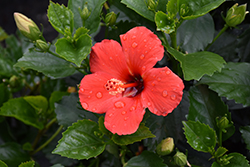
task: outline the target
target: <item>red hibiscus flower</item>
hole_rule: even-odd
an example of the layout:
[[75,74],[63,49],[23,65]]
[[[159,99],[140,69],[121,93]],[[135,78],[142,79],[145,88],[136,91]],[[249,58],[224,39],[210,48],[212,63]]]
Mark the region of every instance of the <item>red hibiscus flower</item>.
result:
[[95,113],[106,113],[104,123],[106,128],[114,134],[123,135],[132,134],[137,130],[145,112],[145,108],[148,108],[153,114],[165,116],[173,110],[181,102],[184,86],[182,80],[167,67],[161,68],[152,68],[156,63],[163,58],[164,53],[164,49],[158,37],[145,27],[135,27],[125,34],[120,36],[122,47],[117,41],[104,39],[101,43],[96,43],[92,48],[90,56],[90,69],[92,74],[86,75],[82,80],[80,84],[79,95],[80,101],[83,108]]

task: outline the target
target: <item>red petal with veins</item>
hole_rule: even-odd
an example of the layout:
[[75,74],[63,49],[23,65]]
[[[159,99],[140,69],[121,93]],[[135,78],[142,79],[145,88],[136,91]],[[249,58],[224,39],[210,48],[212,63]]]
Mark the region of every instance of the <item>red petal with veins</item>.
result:
[[97,113],[104,113],[110,108],[110,104],[112,100],[118,98],[116,97],[121,97],[121,94],[117,94],[116,96],[112,95],[111,96],[107,90],[106,90],[104,85],[106,84],[108,80],[109,80],[114,77],[106,73],[100,72],[95,72],[97,73],[87,75],[83,78],[80,84],[79,90],[79,94],[80,102],[83,108],[90,111]]
[[120,79],[118,80],[124,81],[128,80],[130,76],[129,73],[125,58],[121,45],[117,42],[113,40],[106,40],[106,39],[101,42],[94,45],[90,54],[90,69],[92,73],[99,72],[99,71],[108,73],[109,74],[113,76],[113,78]]
[[136,75],[140,74],[141,75],[145,72],[153,67],[157,62],[158,61],[162,59],[164,54],[164,48],[161,44],[161,42],[157,36],[152,32],[145,27],[135,27],[123,35],[120,35],[122,45],[125,56],[126,57],[128,66],[132,74]]
[[182,98],[184,85],[182,80],[176,75],[169,69],[169,68],[166,67],[162,68],[154,68],[146,72],[143,77],[144,85],[144,89],[141,94],[143,100],[142,101],[144,107],[148,107],[149,110],[153,113],[157,115],[160,115],[165,116],[178,106]]
[[105,121],[104,123],[106,128],[114,134],[116,133],[119,135],[125,135],[135,133],[137,130],[141,121],[142,121],[145,112],[142,106],[140,96],[137,96],[133,98],[129,98],[123,97],[121,98],[116,100],[113,104],[113,108],[107,111],[105,117]]

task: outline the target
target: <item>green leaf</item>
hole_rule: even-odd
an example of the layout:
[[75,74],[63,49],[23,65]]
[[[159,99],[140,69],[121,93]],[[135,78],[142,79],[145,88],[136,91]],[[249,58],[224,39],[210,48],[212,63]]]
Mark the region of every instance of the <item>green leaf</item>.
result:
[[[226,116],[229,121],[231,122],[231,115],[227,107],[218,95],[218,94],[208,89],[207,87],[203,86],[199,86],[197,87],[191,87],[189,92],[189,96],[190,104],[189,111],[187,119],[189,120],[196,121],[209,125],[210,127],[216,131],[217,136],[219,136],[219,129],[216,122],[216,117],[220,118],[224,116]],[[234,134],[234,126],[229,127],[231,128],[227,128],[227,133],[223,133],[223,140],[225,140]]]
[[35,161],[27,161],[29,162],[24,162],[19,165],[18,167],[34,167],[35,165]]
[[73,21],[73,15],[72,11],[63,5],[56,4],[51,1],[50,0],[50,4],[48,10],[48,17],[49,21],[51,24],[55,29],[55,30],[64,35],[71,35],[73,31],[74,22]]
[[250,63],[250,46],[249,48],[250,43],[249,38],[250,40],[250,28],[248,28],[243,34],[242,33],[238,39],[237,47],[239,56],[241,61],[242,62],[246,62]]
[[[248,167],[250,166],[248,161],[245,156],[241,155],[243,154],[235,153],[232,153],[228,154],[228,157],[233,156],[231,157],[234,157],[229,160],[230,162],[229,164],[225,165],[222,166],[225,167]],[[221,165],[220,165],[216,162],[215,161],[212,165],[212,167],[221,167]]]
[[22,47],[20,45],[20,41],[14,36],[16,35],[11,34],[13,35],[9,35],[7,39],[6,37],[5,43],[6,41],[7,48],[6,48],[8,52],[10,55],[7,57],[13,60],[13,62],[17,62],[15,61],[20,58],[21,56],[22,58],[23,52]]
[[87,159],[98,156],[100,154],[104,151],[106,144],[101,138],[97,135],[102,133],[99,131],[98,124],[92,121],[84,119],[79,121],[68,128],[63,134],[63,136],[56,148],[52,153],[58,154],[66,157],[80,160],[81,159]]
[[62,78],[71,75],[75,72],[75,68],[68,62],[62,59],[52,55],[48,53],[44,53],[32,51],[28,51],[22,58],[21,57],[15,65],[15,67],[18,67],[26,69],[32,69],[42,73],[47,76],[54,78]]
[[183,122],[184,128],[184,133],[187,139],[187,141],[190,145],[190,146],[198,151],[207,152],[211,153],[213,150],[216,144],[216,135],[214,130],[209,127],[209,126],[204,124],[197,121],[198,122],[190,121],[186,121],[188,122]]
[[198,80],[204,75],[207,74],[211,76],[215,71],[220,71],[221,69],[224,65],[224,63],[226,63],[222,57],[218,55],[211,52],[203,51],[204,52],[199,52],[188,54],[184,54],[170,47],[168,47],[168,51],[175,59],[179,61],[184,75],[184,79],[188,81],[193,79]]
[[2,28],[1,26],[0,29],[0,42],[4,40],[8,37],[8,35]]
[[197,52],[204,49],[209,43],[211,43],[214,37],[214,22],[212,16],[209,14],[207,14],[203,16],[195,19],[190,20],[186,20],[178,27],[177,34],[177,42],[185,52],[192,53]]
[[60,102],[56,103],[55,104],[55,109],[56,117],[58,121],[59,125],[64,125],[62,126],[66,127],[73,125],[71,124],[78,121],[77,120],[85,119],[89,119],[95,121],[97,121],[97,119],[95,115],[91,112],[81,109],[81,107],[78,103],[79,99],[78,94],[71,94],[68,96],[64,96]]
[[202,16],[206,14],[212,10],[215,9],[221,5],[225,0],[212,0],[214,1],[208,0],[180,0],[179,2],[179,6],[180,16],[184,19],[193,19]]
[[4,163],[1,159],[0,161],[0,166],[3,167],[9,167],[5,164],[7,163]]
[[15,74],[16,74],[15,70],[13,68],[14,63],[8,59],[1,57],[1,54],[0,57],[0,77],[1,75],[6,77],[10,77]]
[[[73,12],[74,16],[74,25],[76,29],[77,29],[84,26],[85,27],[90,30],[89,33],[90,34],[91,34],[97,31],[98,28],[101,20],[100,17],[101,12],[103,4],[107,1],[105,0],[69,0],[68,3],[68,8]],[[89,17],[87,19],[84,24],[83,24],[79,11],[79,7],[82,11],[83,9],[85,4],[86,4],[89,11],[91,12]]]
[[98,121],[99,129],[102,133],[107,135],[108,137],[112,137],[113,134],[108,130],[106,128],[104,124],[104,117],[102,116],[100,117],[99,117]]
[[155,15],[155,22],[157,26],[157,30],[160,31],[162,31],[168,34],[169,34],[175,31],[175,20],[166,14],[161,11],[158,11]]
[[117,144],[119,145],[123,145],[134,144],[132,143],[137,142],[147,138],[153,138],[156,136],[152,134],[148,127],[147,127],[142,123],[141,123],[137,131],[134,133],[130,135],[122,135],[120,136],[116,134],[113,135],[112,140]]
[[18,144],[13,142],[9,142],[2,145],[0,145],[0,156],[2,161],[8,165],[8,167],[17,167],[20,163],[31,160],[27,152],[23,151],[21,146]]
[[68,92],[54,91],[51,95],[49,99],[49,103],[50,109],[54,110],[55,108],[55,103],[60,101],[61,100],[63,96],[69,95],[69,93]]
[[5,83],[0,83],[0,108],[2,106],[4,102],[8,101],[8,100],[10,97],[10,91],[9,93],[8,88],[3,84]]
[[35,109],[25,100],[21,97],[19,98],[11,99],[2,105],[0,112],[0,115],[12,117],[14,117],[19,120],[28,125],[30,125],[36,128],[41,129],[43,128],[43,126],[42,122],[39,122],[39,117]]
[[27,96],[23,97],[26,102],[28,102],[32,107],[36,109],[38,113],[45,113],[47,111],[48,107],[48,102],[46,98],[43,96],[40,95],[36,96]]
[[92,44],[91,38],[89,35],[85,34],[83,35],[82,35],[74,42],[73,43],[71,42],[66,38],[62,38],[58,40],[57,41],[55,45],[56,47],[56,51],[60,56],[66,60],[76,64],[79,68],[80,67],[82,62],[87,56],[90,52]]
[[177,4],[178,4],[176,0],[168,0],[167,5],[167,11],[168,15],[172,18],[175,18],[177,13],[178,13],[178,8]]
[[167,167],[167,165],[163,163],[163,160],[156,154],[152,152],[147,151],[143,151],[145,152],[141,152],[143,153],[139,155],[132,158],[126,163],[125,163],[124,167]]
[[146,2],[143,0],[136,0],[138,1],[130,0],[122,0],[121,3],[125,4],[127,7],[133,10],[142,16],[148,19],[153,22],[154,22],[154,12],[148,9]]
[[228,150],[227,149],[223,147],[219,147],[216,151],[214,155],[215,158],[218,158],[224,155]]
[[221,72],[217,72],[212,76],[204,76],[200,82],[199,83],[205,84],[209,85],[209,88],[213,90],[219,94],[219,96],[224,96],[228,99],[234,99],[237,103],[241,103],[245,106],[250,106],[250,82],[249,77],[250,79],[250,72],[249,74],[250,68],[250,64],[248,63],[235,63],[229,62],[222,70]]
[[247,149],[250,150],[250,126],[243,126],[245,127],[241,127],[240,130],[242,137],[244,140],[247,146]]
[[89,31],[89,30],[83,27],[81,27],[77,29],[75,33],[73,38],[75,39],[73,40],[77,40],[80,36],[81,38],[81,35],[87,34]]

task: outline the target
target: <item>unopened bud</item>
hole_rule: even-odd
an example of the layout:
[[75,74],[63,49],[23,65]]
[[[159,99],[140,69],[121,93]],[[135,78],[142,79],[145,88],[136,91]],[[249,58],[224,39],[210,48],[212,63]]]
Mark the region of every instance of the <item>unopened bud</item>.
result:
[[174,148],[174,143],[173,138],[169,138],[171,137],[167,138],[161,141],[157,146],[156,150],[157,154],[162,155],[162,156],[170,154],[173,150]]
[[37,41],[36,39],[36,47],[43,51],[46,51],[44,52],[48,51],[49,47],[47,43],[42,40],[38,39]]
[[87,20],[91,13],[88,9],[87,3],[85,3],[82,12],[80,8],[79,9],[80,15],[83,21]]
[[174,163],[175,161],[176,165],[181,166],[185,166],[187,163],[187,158],[185,154],[181,152],[177,152],[174,156]]
[[247,11],[246,10],[246,5],[248,4],[246,4],[239,6],[238,7],[238,3],[237,3],[234,5],[228,10],[227,15],[225,19],[227,25],[231,27],[235,27],[241,23],[242,23],[245,18],[245,15],[249,12]]
[[11,76],[11,77],[9,81],[9,83],[10,87],[14,88],[18,86],[19,86],[20,82],[20,78],[15,75]]
[[155,11],[156,7],[157,9],[158,4],[159,3],[154,1],[156,0],[148,0],[148,2],[147,6],[149,10]]
[[69,86],[67,90],[68,93],[72,93],[77,92],[75,87]]
[[108,13],[105,17],[105,20],[104,20],[107,25],[111,26],[115,25],[117,17],[117,15],[113,12]]
[[219,120],[217,117],[217,125],[220,129],[224,129],[229,127],[229,121],[226,116],[221,117]]
[[37,25],[30,19],[28,18],[24,15],[20,13],[15,12],[14,14],[14,18],[17,26],[21,33],[26,37],[32,40],[33,41],[34,41],[40,38],[41,34],[41,32]]

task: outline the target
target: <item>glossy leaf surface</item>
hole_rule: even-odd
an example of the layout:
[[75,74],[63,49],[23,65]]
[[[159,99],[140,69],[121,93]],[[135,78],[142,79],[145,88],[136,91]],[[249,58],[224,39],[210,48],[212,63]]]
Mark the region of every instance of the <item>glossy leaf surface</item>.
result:
[[250,150],[250,126],[243,126],[245,127],[241,127],[240,130],[242,136],[247,146],[247,149]]

